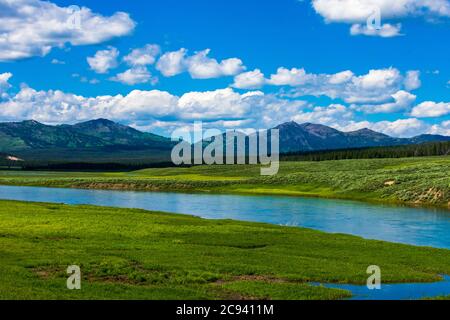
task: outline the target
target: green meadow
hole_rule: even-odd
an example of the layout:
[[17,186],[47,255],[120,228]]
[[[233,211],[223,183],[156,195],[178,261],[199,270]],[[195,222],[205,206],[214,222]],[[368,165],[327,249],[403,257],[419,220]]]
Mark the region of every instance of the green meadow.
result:
[[[439,274],[450,274],[450,250],[411,246],[370,240],[348,235],[325,233],[308,229],[224,220],[207,220],[190,216],[131,209],[6,201],[0,201],[0,299],[342,299],[350,296],[349,292],[310,285],[309,282],[357,283],[364,284],[368,276],[365,269],[374,264],[381,266],[383,283],[402,282],[436,281],[440,279]],[[67,290],[66,285],[68,265],[80,265],[82,274],[81,290]]]
[[[224,220],[207,220],[189,216],[140,210],[7,201],[0,201],[0,299],[344,299],[350,297],[350,292],[310,285],[309,282],[351,283],[364,284],[367,278],[366,268],[373,264],[381,266],[383,283],[438,281],[440,274],[450,274],[450,251],[367,240],[355,236],[325,233],[308,229]],[[449,208],[450,197],[450,156],[422,158],[351,160],[312,162],[281,162],[279,174],[269,177],[260,176],[260,167],[251,165],[225,165],[148,169],[130,172],[82,172],[0,171],[0,184],[72,188],[155,191],[304,196],[336,198]],[[66,286],[68,265],[80,265],[82,272],[82,290],[68,290]]]
[[9,185],[21,185],[126,190],[195,192],[274,195],[307,196],[348,199],[402,204],[432,206],[449,208],[450,198],[450,156],[435,157],[390,159],[364,159],[314,162],[302,161],[281,161],[279,173],[274,176],[260,176],[260,166],[252,165],[230,165],[198,166],[187,168],[178,168],[148,169],[130,172],[93,172],[89,173],[29,171],[0,171],[0,184]]

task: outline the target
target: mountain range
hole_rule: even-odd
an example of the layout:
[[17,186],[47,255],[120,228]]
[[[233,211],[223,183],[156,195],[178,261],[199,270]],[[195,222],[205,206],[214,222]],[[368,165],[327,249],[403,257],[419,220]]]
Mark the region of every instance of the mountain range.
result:
[[[33,120],[18,122],[0,123],[0,153],[12,154],[27,161],[60,161],[119,162],[145,162],[170,161],[170,152],[175,143],[168,138],[150,133],[142,132],[133,128],[105,119],[98,119],[71,125],[46,125]],[[416,144],[437,141],[450,141],[450,137],[437,135],[421,135],[411,138],[395,138],[369,129],[365,129],[349,132],[343,132],[324,125],[308,123],[299,124],[295,122],[287,122],[274,127],[280,131],[280,153],[323,150]]]
[[10,151],[26,149],[30,148],[34,149],[45,148],[90,148],[95,147],[118,146],[155,147],[167,148],[171,140],[154,134],[141,132],[128,126],[122,125],[106,119],[98,119],[71,125],[64,125],[52,126],[43,124],[33,120],[29,120],[20,122],[0,123],[0,151]]
[[279,129],[280,135],[280,151],[284,153],[288,152],[311,151],[338,149],[373,147],[402,145],[415,144],[438,141],[450,141],[450,137],[438,135],[430,135],[426,134],[417,136],[412,138],[396,138],[366,128],[355,131],[347,132],[343,132],[324,125],[308,123],[299,124],[293,121],[279,125],[274,128]]
[[105,119],[98,119],[71,125],[61,125],[53,126],[43,124],[33,120],[18,122],[0,123],[0,152],[14,155],[28,162],[125,162],[140,163],[170,161],[170,152],[175,143],[168,138],[150,133],[142,132],[130,127]]

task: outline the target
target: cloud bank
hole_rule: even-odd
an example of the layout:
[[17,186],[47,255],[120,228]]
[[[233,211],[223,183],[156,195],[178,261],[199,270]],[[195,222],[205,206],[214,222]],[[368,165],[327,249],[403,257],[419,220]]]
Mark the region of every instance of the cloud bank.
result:
[[[7,91],[11,86],[7,83],[12,74],[0,74],[0,87],[2,87],[4,97],[0,103],[0,121],[20,121],[26,119],[33,119],[50,124],[71,123],[98,118],[105,118],[131,125],[139,129],[150,130],[163,130],[167,133],[176,128],[191,124],[196,120],[206,121],[210,126],[224,128],[233,127],[244,130],[248,128],[268,128],[283,122],[293,120],[300,122],[312,122],[324,124],[345,131],[357,130],[365,127],[396,136],[411,136],[426,132],[445,133],[450,128],[447,122],[431,125],[417,118],[428,116],[434,116],[450,112],[449,103],[423,103],[413,108],[409,117],[392,121],[370,122],[358,119],[358,110],[351,106],[336,104],[318,106],[306,101],[295,99],[286,99],[273,94],[265,94],[260,91],[248,91],[242,94],[230,88],[199,92],[188,92],[178,97],[166,91],[154,90],[134,90],[126,95],[110,95],[87,97],[57,90],[36,90],[25,85],[14,95],[8,95]],[[385,109],[396,108],[404,109],[414,101],[416,97],[402,90],[393,96],[394,102],[380,105]],[[332,80],[341,82],[346,78],[346,74],[340,74]]]

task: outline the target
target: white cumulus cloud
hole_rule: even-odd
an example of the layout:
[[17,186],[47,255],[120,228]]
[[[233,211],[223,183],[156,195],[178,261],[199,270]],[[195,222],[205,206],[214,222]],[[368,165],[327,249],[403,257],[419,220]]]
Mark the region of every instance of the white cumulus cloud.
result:
[[348,70],[331,75],[329,78],[328,82],[331,84],[341,84],[345,83],[349,81],[354,77],[354,73],[352,71]]
[[94,56],[86,58],[91,69],[97,73],[103,74],[108,72],[111,69],[116,68],[118,64],[117,59],[119,55],[119,51],[115,47],[110,47],[105,50],[100,50],[96,52]]
[[450,136],[450,120],[446,121],[441,122],[443,123],[437,124],[432,126],[429,132],[431,134],[437,134],[441,135]]
[[212,91],[200,92],[190,92],[185,94],[179,99],[178,104],[181,118],[200,119],[231,117],[236,118],[242,117],[248,114],[252,107],[252,102],[254,97],[259,97],[263,96],[263,93],[258,91],[246,93],[241,95],[230,88],[229,88]]
[[441,102],[425,101],[416,106],[412,109],[411,114],[412,116],[420,118],[433,117],[437,117],[444,116],[450,114],[450,103],[446,102]]
[[270,84],[280,86],[285,85],[294,86],[298,86],[304,84],[314,76],[308,75],[304,69],[299,69],[295,68],[289,69],[283,67],[279,67],[276,74],[272,74],[267,82]]
[[411,16],[425,16],[450,17],[450,4],[448,0],[398,0],[394,1],[390,0],[312,0],[313,7],[317,13],[324,17],[327,22],[343,22],[350,23],[365,22],[369,16],[373,14],[375,9],[379,9],[381,13],[381,17],[386,19],[397,18],[401,18]]
[[201,51],[190,57],[186,58],[186,63],[187,69],[193,79],[203,79],[216,78],[224,76],[233,76],[245,70],[243,63],[240,59],[236,58],[232,58],[223,60],[219,62],[215,59],[208,57],[209,52],[210,54],[210,49],[205,50]]
[[62,47],[68,43],[74,46],[96,44],[107,41],[113,38],[127,35],[135,29],[135,23],[126,12],[117,12],[110,16],[103,16],[93,12],[88,7],[61,7],[49,1],[31,0],[0,0],[0,61],[10,61],[37,56],[45,56],[55,47]]
[[353,112],[345,106],[340,104],[333,104],[326,107],[315,107],[310,111],[305,112],[301,112],[293,117],[291,119],[299,123],[307,122],[314,123],[318,123],[331,126],[334,126],[338,123],[347,122],[351,120],[353,116]]
[[369,70],[368,74],[356,75],[349,70],[333,74],[311,74],[302,69],[292,68],[294,69],[279,68],[276,74],[272,75],[267,83],[275,85],[281,85],[295,87],[287,95],[291,97],[299,97],[307,95],[320,96],[324,95],[334,99],[341,99],[348,103],[372,104],[379,103],[383,103],[392,100],[392,96],[401,90],[407,91],[411,89],[417,89],[420,85],[419,73],[415,71],[408,72],[403,76],[397,68],[390,68]]
[[156,58],[159,54],[161,50],[159,45],[153,44],[148,44],[141,48],[133,49],[128,55],[124,57],[124,61],[131,66],[142,66],[151,65],[155,63]]
[[0,73],[0,102],[2,99],[6,99],[8,97],[8,93],[7,92],[10,87],[11,89],[11,84],[9,83],[9,79],[11,79],[13,73],[7,72],[4,73]]
[[401,119],[393,121],[382,121],[371,124],[368,126],[373,130],[377,131],[396,137],[411,137],[426,132],[430,131],[430,126],[426,123],[422,121],[415,118],[410,118],[406,119]]
[[165,77],[171,77],[187,71],[193,79],[205,79],[216,78],[226,76],[233,76],[245,70],[245,67],[240,59],[234,58],[225,59],[220,62],[213,58],[209,58],[210,49],[208,49],[198,52],[191,56],[187,56],[187,50],[183,48],[177,51],[168,52],[162,55],[157,63],[156,67]]
[[394,102],[390,102],[381,104],[368,105],[354,106],[356,110],[371,114],[376,113],[392,113],[401,111],[405,111],[409,109],[416,99],[415,95],[403,90],[401,90],[391,95]]
[[259,69],[255,69],[255,70],[239,74],[234,77],[234,82],[231,87],[242,89],[255,89],[260,88],[265,84],[266,80],[264,74]]
[[400,78],[400,73],[398,69],[392,68],[382,69],[370,70],[368,74],[364,75],[358,77],[353,80],[354,83],[362,88],[367,89],[377,89],[389,87],[393,85],[398,82]]
[[127,70],[124,72],[118,74],[110,79],[110,80],[122,83],[128,85],[142,84],[143,83],[152,82],[154,85],[157,81],[157,78],[153,78],[151,74],[146,67],[141,66],[137,66]]
[[158,61],[156,65],[156,69],[160,71],[165,77],[171,77],[180,74],[186,70],[185,61],[185,56],[187,52],[186,48],[182,48],[177,51],[167,52],[162,55]]
[[4,97],[3,96],[5,93],[11,86],[9,82],[9,79],[13,76],[12,73],[6,72],[8,73],[1,73],[0,76],[0,97]]
[[408,17],[424,17],[429,20],[434,19],[446,18],[450,17],[450,2],[447,0],[348,0],[312,0],[312,5],[315,11],[324,18],[325,22],[330,23],[343,23],[352,24],[351,30],[351,34],[356,35],[362,34],[363,35],[389,37],[399,35],[401,24],[395,24],[383,23],[378,30],[366,27],[369,18],[379,14],[381,21],[397,19],[396,20]]
[[127,95],[85,97],[57,90],[39,91],[24,85],[17,94],[0,103],[0,121],[16,121],[28,119],[33,119],[46,123],[71,123],[96,118],[106,118],[117,121],[122,121],[127,123],[139,121],[163,121],[167,118],[189,121],[198,119],[209,120],[240,120],[244,117],[252,117],[253,107],[265,98],[262,92],[256,91],[240,94],[229,88],[203,92],[189,92],[179,97],[168,92],[157,90],[144,91],[140,90],[133,90]]
[[405,78],[404,83],[406,90],[413,90],[418,89],[421,85],[420,75],[420,71],[414,70],[410,71],[408,71]]

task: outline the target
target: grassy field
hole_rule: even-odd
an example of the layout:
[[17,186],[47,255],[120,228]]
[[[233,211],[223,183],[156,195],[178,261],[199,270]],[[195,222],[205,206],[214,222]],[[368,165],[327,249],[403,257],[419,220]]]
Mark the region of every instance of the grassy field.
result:
[[135,190],[226,193],[251,194],[273,194],[297,196],[309,196],[335,198],[435,206],[450,208],[450,155],[440,157],[392,159],[366,159],[314,162],[282,162],[278,174],[271,177],[260,176],[260,166],[243,165],[223,166],[201,166],[189,168],[148,169],[131,172],[105,173],[30,172],[16,171],[0,171],[0,184],[11,185],[24,185],[62,187]]
[[[224,220],[207,220],[189,216],[128,209],[0,201],[0,299],[257,299],[338,299],[348,297],[349,292],[308,285],[308,281],[342,283],[366,283],[366,267],[375,264],[381,266],[383,282],[410,282],[439,280],[439,274],[450,274],[450,251],[369,240],[347,235],[331,234],[306,229]],[[82,267],[82,290],[66,289],[67,267],[74,264]]]

